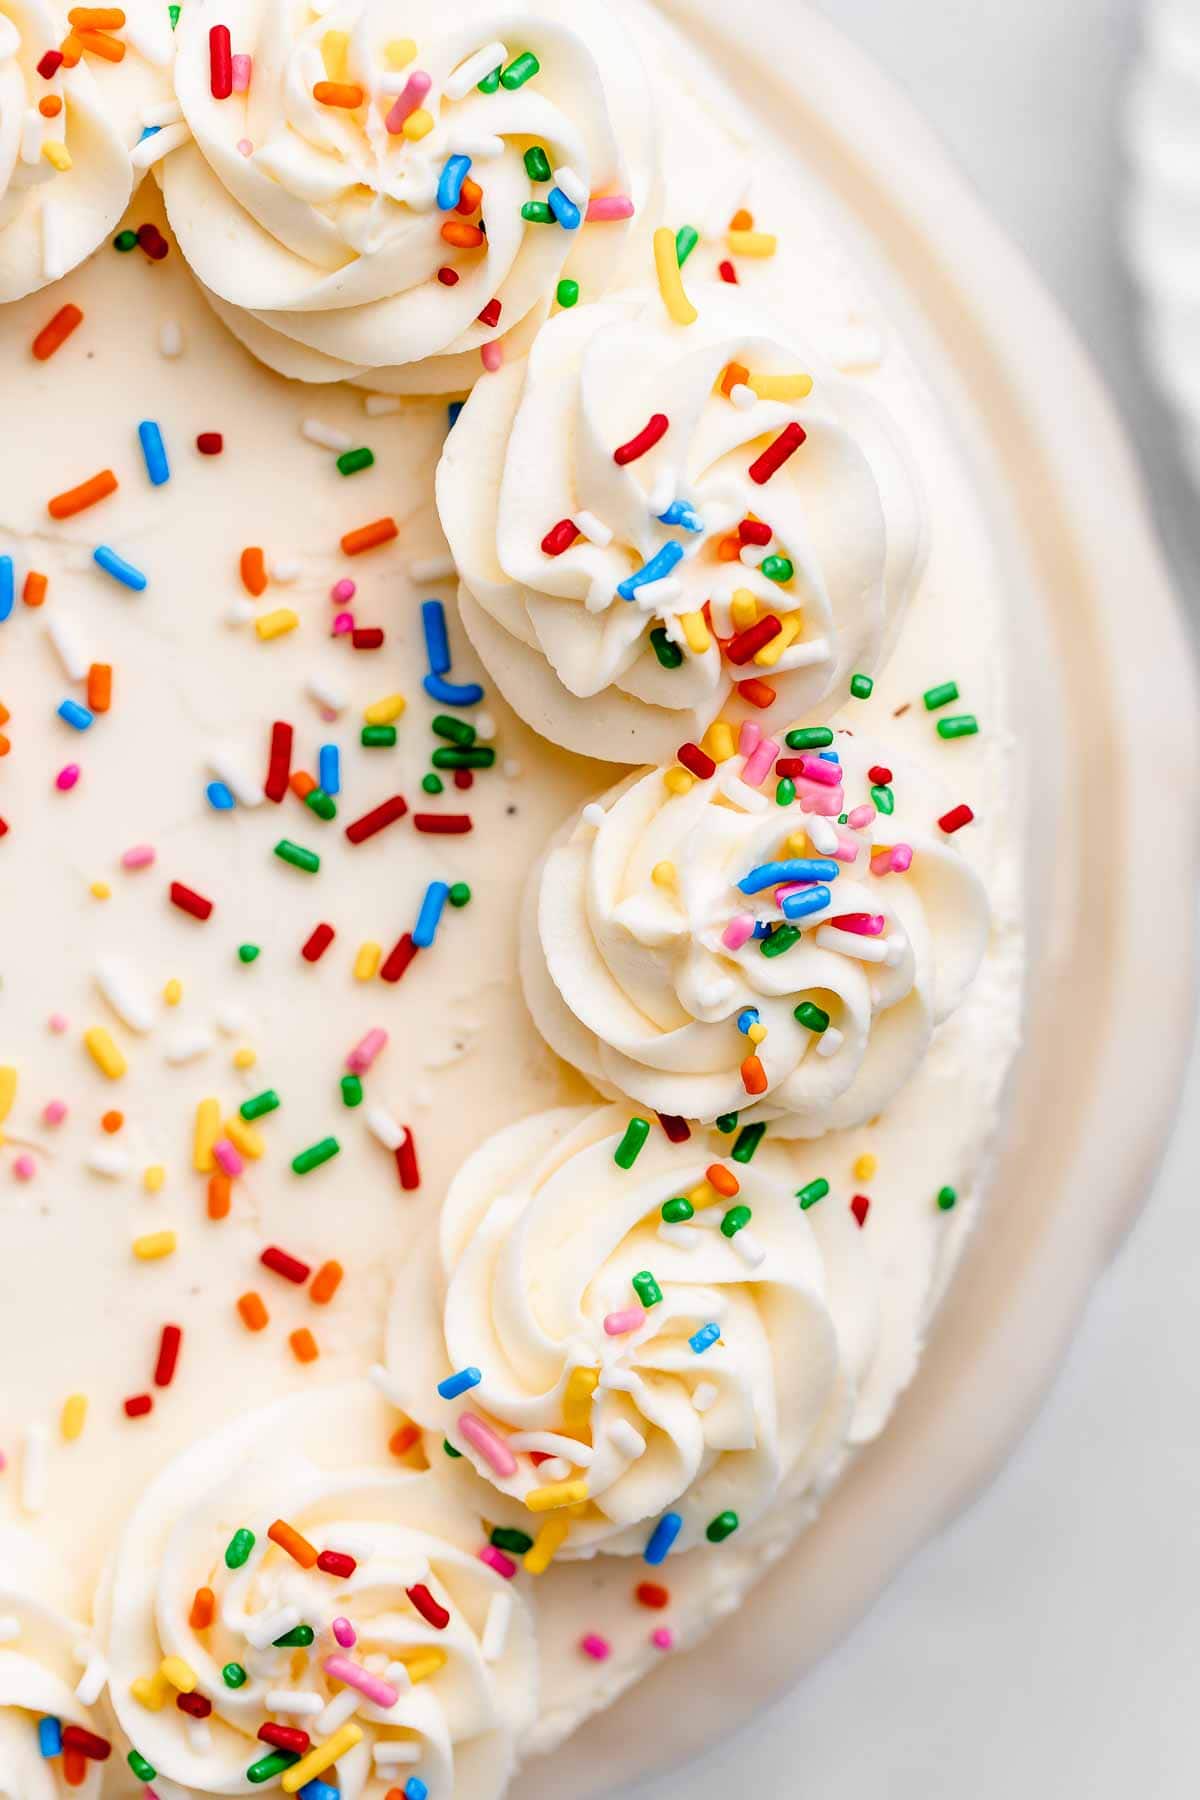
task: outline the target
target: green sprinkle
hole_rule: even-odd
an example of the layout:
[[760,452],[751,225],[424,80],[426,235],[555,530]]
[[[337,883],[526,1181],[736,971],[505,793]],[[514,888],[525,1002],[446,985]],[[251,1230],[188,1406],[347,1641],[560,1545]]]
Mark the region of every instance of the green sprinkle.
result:
[[139,1779],[146,1782],[154,1780],[158,1770],[135,1748],[128,1753],[127,1759],[128,1765],[135,1776]]
[[873,691],[874,683],[873,678],[861,673],[857,673],[851,676],[850,687],[850,693],[852,697],[859,699],[866,699],[870,697]]
[[894,795],[890,786],[882,785],[873,785],[870,790],[871,798],[878,812],[888,817],[894,813]]
[[749,1224],[752,1216],[751,1209],[743,1204],[728,1209],[721,1220],[720,1231],[727,1239],[731,1239]]
[[305,803],[317,816],[326,821],[334,819],[337,813],[336,801],[322,789],[318,787],[311,790],[305,797]]
[[632,1167],[646,1142],[650,1131],[650,1124],[645,1118],[632,1117],[614,1154],[614,1161],[626,1171]]
[[499,88],[501,77],[501,69],[499,66],[477,84],[477,91],[487,95],[494,94]]
[[776,787],[775,800],[777,805],[783,807],[791,805],[795,799],[795,784],[790,778],[784,777],[779,780]]
[[279,841],[274,848],[275,855],[295,868],[311,874],[318,872],[320,865],[320,859],[318,854],[304,848],[285,838]]
[[230,1662],[222,1668],[222,1678],[228,1688],[233,1689],[238,1689],[245,1685],[248,1678],[246,1669],[240,1664],[236,1662]]
[[360,741],[363,747],[373,748],[380,747],[394,747],[397,740],[397,732],[394,725],[367,725],[362,728]]
[[337,470],[344,476],[348,476],[373,466],[375,462],[374,452],[366,447],[359,447],[340,454],[336,459]]
[[461,1459],[462,1453],[453,1447],[450,1443],[448,1439],[444,1439],[442,1447],[446,1455],[453,1460]]
[[957,683],[952,680],[931,687],[924,692],[923,699],[926,710],[933,711],[960,698]]
[[694,1208],[691,1202],[685,1197],[676,1197],[669,1200],[662,1206],[661,1215],[664,1222],[671,1224],[678,1224],[686,1222],[694,1217]]
[[533,145],[524,153],[524,166],[529,179],[536,182],[548,182],[551,178],[552,172],[551,165],[544,148],[539,145]]
[[738,1530],[740,1522],[738,1514],[730,1509],[716,1516],[706,1528],[706,1536],[711,1543],[721,1543]]
[[571,279],[563,279],[558,284],[556,292],[557,303],[564,309],[571,309],[578,303],[580,295],[579,283]]
[[361,1104],[363,1097],[363,1089],[361,1080],[356,1073],[348,1073],[341,1076],[340,1085],[343,1104],[348,1108],[356,1108]]
[[422,790],[426,793],[432,795],[440,795],[444,790],[444,785],[441,779],[436,774],[428,773],[422,779]]
[[254,1096],[248,1098],[240,1104],[239,1111],[244,1120],[253,1121],[278,1109],[281,1103],[277,1092],[272,1089],[267,1089]]
[[495,749],[484,744],[465,748],[451,747],[438,748],[433,753],[432,761],[435,769],[487,769],[494,765],[496,758]]
[[500,1526],[492,1530],[490,1540],[493,1546],[503,1551],[518,1555],[525,1555],[533,1546],[533,1539],[526,1533],[516,1529]]
[[848,814],[842,813],[844,814],[838,816],[838,823],[845,826],[848,822]]
[[247,1528],[238,1528],[225,1549],[225,1564],[230,1570],[239,1568],[245,1565],[255,1545],[255,1534]]
[[127,253],[137,247],[138,242],[137,233],[127,228],[117,233],[113,241],[113,248],[118,252]]
[[957,1192],[953,1187],[943,1186],[939,1191],[937,1197],[937,1206],[942,1212],[947,1212],[953,1209],[957,1202]]
[[296,1763],[299,1759],[298,1753],[276,1750],[254,1762],[246,1771],[246,1777],[251,1783],[261,1784],[274,1778]]
[[651,645],[661,666],[670,670],[677,669],[683,662],[683,653],[679,646],[672,641],[663,626],[653,628],[650,634]]
[[936,729],[940,738],[947,740],[975,735],[979,729],[977,718],[972,713],[948,717],[937,721]]
[[273,1642],[273,1646],[283,1648],[307,1648],[314,1642],[314,1629],[306,1624],[299,1624]]
[[832,746],[834,739],[834,731],[826,726],[795,729],[787,733],[785,741],[788,747],[794,750],[817,750]]
[[773,958],[785,953],[801,938],[801,930],[788,924],[778,927],[760,941],[760,951],[763,956]]
[[648,1309],[662,1301],[663,1297],[662,1291],[651,1271],[641,1271],[632,1277],[632,1286],[643,1306]]
[[822,1034],[828,1029],[830,1022],[830,1014],[811,1001],[803,1001],[794,1011],[795,1020],[807,1029],[817,1034]]
[[431,723],[431,729],[437,735],[461,747],[474,745],[476,738],[476,728],[466,721],[442,714],[435,716]]
[[739,1116],[737,1112],[720,1115],[715,1122],[716,1130],[724,1135],[730,1135],[737,1130]]
[[676,233],[676,249],[678,265],[682,268],[699,243],[699,234],[695,227],[688,225],[682,225]]
[[523,204],[521,208],[521,215],[527,222],[543,224],[551,224],[555,222],[555,216],[548,203],[537,201],[531,201]]
[[749,1164],[766,1132],[766,1124],[761,1122],[746,1126],[740,1132],[732,1150],[732,1158],[742,1164]]
[[807,1210],[827,1196],[830,1191],[830,1183],[824,1178],[816,1178],[797,1191],[797,1196],[801,1210]]
[[791,580],[794,574],[794,565],[790,559],[777,555],[767,556],[759,566],[760,573],[767,579],[777,583],[785,583]]
[[181,13],[181,5],[173,3],[167,6],[172,30],[174,31],[177,27]]
[[239,945],[237,954],[242,963],[248,965],[256,961],[261,952],[261,947],[250,942]]
[[508,91],[516,91],[539,73],[540,64],[536,56],[530,51],[524,51],[500,74],[500,84]]
[[470,901],[472,897],[472,891],[469,885],[464,881],[459,881],[449,886],[448,897],[449,903],[456,908],[465,907]]
[[293,1171],[299,1175],[304,1175],[336,1156],[341,1149],[337,1139],[329,1135],[295,1156],[291,1164]]

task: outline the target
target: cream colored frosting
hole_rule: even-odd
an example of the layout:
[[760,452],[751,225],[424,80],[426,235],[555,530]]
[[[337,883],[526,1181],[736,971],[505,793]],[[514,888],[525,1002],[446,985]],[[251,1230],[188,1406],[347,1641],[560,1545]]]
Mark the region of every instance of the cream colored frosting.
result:
[[[500,1800],[513,1767],[514,1745],[536,1712],[537,1674],[532,1624],[520,1593],[479,1560],[480,1526],[425,1473],[380,1467],[387,1436],[377,1429],[370,1467],[355,1463],[369,1435],[359,1422],[377,1405],[365,1384],[251,1414],[168,1465],[135,1508],[117,1550],[105,1605],[111,1700],[123,1732],[160,1773],[197,1796],[253,1792],[244,1771],[272,1748],[255,1735],[268,1718],[301,1729],[318,1745],[349,1719],[358,1738],[336,1762],[344,1800],[381,1800],[387,1790],[416,1775],[432,1793],[462,1800]],[[357,1565],[346,1578],[307,1566],[267,1535],[278,1519],[296,1531],[310,1550],[348,1553]],[[176,1686],[157,1673],[166,1658],[180,1658],[213,1711],[197,1722],[175,1707]],[[336,1673],[348,1663],[385,1683],[351,1712],[337,1697],[358,1691]],[[306,1657],[272,1642],[301,1624],[317,1633]],[[214,1622],[202,1631],[189,1622],[200,1587],[214,1595]],[[242,1566],[230,1567],[226,1551],[238,1529],[252,1532],[255,1542]],[[424,1589],[450,1619],[431,1624],[408,1595]],[[245,1683],[231,1688],[221,1673],[232,1662],[246,1670]],[[346,1647],[335,1634],[334,1621],[349,1621],[357,1641]]]
[[[894,770],[894,814],[875,813],[869,770],[891,760],[876,747],[839,729],[835,741],[844,781],[831,787],[797,777],[797,797],[788,808],[741,778],[748,761],[739,753],[683,793],[673,793],[658,770],[631,778],[573,822],[533,875],[523,934],[522,973],[530,1010],[547,1041],[600,1087],[663,1113],[708,1120],[739,1110],[743,1119],[770,1119],[787,1135],[809,1136],[863,1122],[884,1108],[918,1066],[935,1028],[955,1010],[977,971],[988,937],[988,907],[981,881],[936,825],[947,804],[918,763]],[[798,856],[823,868],[824,906],[788,924],[779,899],[796,877],[755,875]],[[768,939],[746,935],[751,924],[800,934],[782,954],[767,954]],[[756,1044],[737,1022],[749,1007],[767,1034]],[[827,1025],[814,1031],[794,1016],[804,1004],[818,1008]],[[766,1086],[756,1089],[743,1064],[756,1053]],[[892,868],[888,852],[900,847],[912,853],[907,871]],[[845,918],[875,922],[869,936],[837,924]]]
[[[446,446],[438,477],[439,512],[460,573],[463,618],[486,665],[513,706],[546,737],[580,753],[623,762],[662,761],[717,714],[735,681],[760,676],[777,691],[763,724],[819,715],[843,697],[851,672],[876,670],[893,641],[926,558],[926,513],[914,460],[895,422],[861,386],[827,366],[802,335],[735,288],[698,286],[691,290],[699,321],[674,324],[658,292],[627,296],[557,315],[541,332],[526,361],[477,386]],[[740,591],[794,635],[743,664],[729,659],[723,645],[735,635],[730,603]],[[800,423],[805,439],[777,472],[759,481],[750,472],[781,433]],[[771,541],[721,561],[718,549],[748,516],[771,526]],[[683,554],[644,594],[619,592],[635,570]],[[559,521],[581,522],[581,535],[563,552],[544,542]],[[662,433],[646,453],[618,461],[650,420]],[[664,668],[650,639],[660,627],[683,661]],[[795,574],[782,584],[765,573],[784,557]]]
[[[479,375],[484,347],[513,356],[525,348],[565,275],[598,292],[614,278],[631,232],[642,232],[659,200],[655,116],[641,66],[616,13],[598,0],[541,0],[530,12],[483,3],[452,11],[427,0],[398,14],[378,0],[342,0],[312,10],[306,0],[229,0],[228,4],[189,7],[180,22],[176,86],[192,140],[163,162],[162,177],[168,213],[180,247],[222,318],[256,356],[282,373],[311,382],[364,377],[388,391],[437,393],[464,389]],[[633,201],[633,220],[584,221],[576,230],[525,221],[521,206],[545,198],[557,184],[533,182],[522,158],[536,144],[581,198],[621,194]],[[483,189],[486,247],[453,249],[443,238],[443,225],[470,221],[438,203],[439,178],[448,158],[470,156],[470,178]],[[209,29],[228,25],[234,53],[253,59],[248,90],[217,100],[211,90]],[[469,77],[489,45],[507,69],[523,53],[536,56],[539,72],[515,90],[481,94]],[[386,123],[414,75],[427,85],[420,110],[433,124],[417,142]],[[331,68],[365,97],[356,109],[327,105],[313,96]],[[480,323],[479,314],[496,300],[502,309],[496,324]],[[344,59],[328,51],[331,32],[345,39]],[[460,276],[456,286],[442,285],[437,270],[448,267]]]
[[64,1777],[62,1757],[44,1758],[39,1745],[38,1724],[47,1717],[103,1735],[90,1709],[76,1694],[91,1655],[87,1630],[62,1612],[57,1577],[36,1541],[16,1529],[0,1527],[0,1800],[60,1800],[73,1793],[83,1800],[98,1800],[102,1762],[88,1759],[82,1785],[68,1785]]

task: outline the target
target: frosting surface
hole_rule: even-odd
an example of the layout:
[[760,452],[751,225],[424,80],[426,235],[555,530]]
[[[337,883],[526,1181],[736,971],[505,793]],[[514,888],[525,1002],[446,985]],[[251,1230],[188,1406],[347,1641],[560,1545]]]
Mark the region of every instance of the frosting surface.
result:
[[46,1757],[39,1743],[39,1723],[44,1719],[57,1720],[60,1727],[76,1727],[99,1739],[95,1719],[76,1691],[88,1679],[84,1670],[91,1654],[86,1629],[61,1612],[55,1575],[33,1539],[12,1528],[0,1527],[0,1800],[59,1800],[72,1792],[87,1800],[98,1800],[104,1758],[83,1758],[82,1779],[67,1781],[62,1751]]

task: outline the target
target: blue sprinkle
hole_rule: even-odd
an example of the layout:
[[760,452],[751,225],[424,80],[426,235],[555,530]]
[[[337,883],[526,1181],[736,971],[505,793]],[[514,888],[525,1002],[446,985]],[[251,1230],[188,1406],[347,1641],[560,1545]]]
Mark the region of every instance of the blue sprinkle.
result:
[[441,915],[448,897],[449,889],[446,883],[434,880],[427,887],[412,934],[414,944],[419,948],[431,947],[435,939]]
[[760,1015],[757,1008],[749,1007],[740,1012],[736,1021],[738,1030],[744,1035],[748,1034],[751,1027],[759,1022]]
[[659,522],[680,527],[690,532],[699,533],[704,530],[704,523],[689,502],[675,499],[663,514],[658,515]]
[[39,1720],[38,1729],[39,1750],[43,1758],[50,1759],[59,1756],[62,1750],[62,1732],[60,1720],[52,1716],[45,1716]]
[[431,599],[422,603],[421,609],[427,656],[431,672],[436,675],[445,675],[451,670],[451,656],[448,639],[444,605],[439,599]]
[[463,185],[471,166],[471,157],[459,154],[449,157],[440,174],[437,191],[437,204],[442,211],[451,211],[456,208],[461,197]]
[[318,761],[318,778],[320,788],[329,796],[335,796],[341,791],[340,752],[337,744],[325,744],[320,747]]
[[299,1800],[341,1800],[340,1790],[319,1778],[315,1778],[299,1790]]
[[12,613],[15,595],[14,562],[10,555],[0,555],[0,623],[4,622]]
[[567,231],[576,231],[582,223],[582,212],[557,185],[548,192],[547,201],[559,224]]
[[702,1327],[693,1335],[689,1339],[690,1348],[698,1355],[702,1355],[717,1342],[720,1336],[720,1326],[715,1323],[708,1323]]
[[481,1383],[482,1375],[478,1368],[471,1366],[458,1371],[437,1384],[437,1390],[442,1399],[453,1400]]
[[145,590],[148,584],[146,575],[107,546],[100,545],[93,552],[93,560],[103,570],[124,586],[139,592]]
[[625,601],[632,601],[639,588],[650,583],[667,577],[684,557],[683,546],[673,541],[662,546],[644,566],[618,585],[617,592]]
[[138,425],[138,434],[145,462],[147,473],[152,484],[157,487],[165,484],[170,478],[170,469],[160,427],[155,421],[145,420]]
[[424,689],[432,698],[445,706],[470,707],[478,704],[484,699],[484,689],[476,683],[456,684],[445,681],[440,674],[430,674],[423,678]]
[[428,1800],[429,1788],[420,1778],[413,1776],[406,1781],[404,1792],[406,1800]]
[[835,860],[823,858],[795,858],[765,863],[754,867],[738,885],[739,891],[748,895],[756,894],[772,886],[795,881],[831,881],[839,875],[839,865]]
[[210,805],[214,810],[223,812],[233,810],[235,805],[234,795],[226,784],[220,781],[212,781],[206,788],[206,797]]
[[142,142],[156,134],[163,128],[160,126],[145,126],[142,130],[138,141]]
[[840,755],[836,751],[828,750],[819,752],[819,759],[823,760],[836,764],[840,764]]
[[833,902],[829,887],[822,885],[816,885],[802,890],[786,897],[782,903],[782,909],[785,919],[794,920],[806,917],[822,911]]
[[752,935],[754,939],[763,939],[771,935],[772,927],[768,922],[759,921],[755,923]]
[[448,414],[449,428],[453,429],[463,409],[465,402],[454,401],[449,403],[447,410]]
[[94,721],[94,714],[87,708],[73,699],[66,699],[57,707],[58,715],[76,730],[81,732],[87,730]]
[[656,1524],[643,1553],[645,1562],[651,1566],[661,1565],[666,1559],[682,1529],[683,1523],[681,1515],[668,1511]]

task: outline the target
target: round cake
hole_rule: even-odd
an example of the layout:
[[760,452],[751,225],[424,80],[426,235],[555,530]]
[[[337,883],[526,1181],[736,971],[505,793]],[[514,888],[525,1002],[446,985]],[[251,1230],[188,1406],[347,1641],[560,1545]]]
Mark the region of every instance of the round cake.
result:
[[393,10],[378,0],[199,0],[53,12],[0,0],[0,327],[14,440],[0,527],[0,1359],[14,1373],[0,1398],[0,1793],[170,1799],[275,1790],[325,1800],[499,1800],[538,1756],[727,1618],[893,1420],[982,1205],[1021,1004],[1023,769],[1006,686],[1011,623],[989,524],[957,440],[812,176],[779,163],[692,45],[639,0]]

